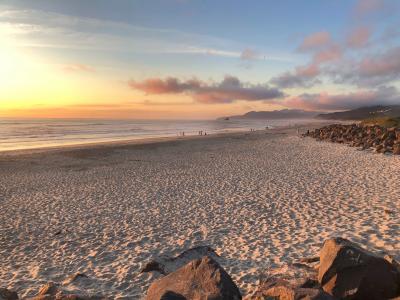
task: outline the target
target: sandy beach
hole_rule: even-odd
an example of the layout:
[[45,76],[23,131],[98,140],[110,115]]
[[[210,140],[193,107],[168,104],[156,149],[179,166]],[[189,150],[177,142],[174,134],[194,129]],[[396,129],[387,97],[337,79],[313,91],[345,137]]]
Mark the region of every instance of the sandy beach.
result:
[[398,258],[400,246],[399,228],[400,200],[400,157],[357,150],[346,146],[299,137],[294,128],[252,132],[223,134],[213,136],[166,139],[129,143],[116,143],[0,153],[0,168],[0,282],[24,297],[34,296],[41,284],[51,281],[60,282],[77,271],[89,277],[74,284],[65,284],[67,289],[104,295],[113,299],[139,299],[144,296],[150,283],[161,275],[140,272],[146,262],[161,255],[174,256],[189,248],[200,245],[209,245],[220,255],[219,262],[232,277],[244,295],[252,290],[260,273],[267,268],[279,266],[300,258],[315,255],[326,238],[336,236],[348,238],[371,249],[387,251]]

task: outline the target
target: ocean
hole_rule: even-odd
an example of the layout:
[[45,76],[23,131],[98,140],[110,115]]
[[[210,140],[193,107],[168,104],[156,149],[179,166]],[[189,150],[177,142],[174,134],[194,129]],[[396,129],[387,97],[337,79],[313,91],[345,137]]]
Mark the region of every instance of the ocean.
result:
[[30,149],[55,146],[81,144],[97,142],[128,140],[161,137],[168,137],[177,136],[184,132],[185,136],[196,135],[201,131],[210,134],[237,131],[248,131],[251,129],[259,130],[268,127],[272,127],[281,126],[305,122],[305,120],[247,120],[241,119],[219,120],[188,121],[182,120],[105,120],[83,119],[0,119],[0,151]]

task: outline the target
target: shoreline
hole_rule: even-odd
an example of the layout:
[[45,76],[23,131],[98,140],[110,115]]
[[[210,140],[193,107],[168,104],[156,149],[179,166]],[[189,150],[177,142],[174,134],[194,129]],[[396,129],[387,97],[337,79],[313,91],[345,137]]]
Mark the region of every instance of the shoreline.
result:
[[0,151],[0,160],[2,157],[15,156],[23,156],[35,154],[59,152],[68,151],[93,149],[93,150],[106,148],[121,147],[132,147],[144,145],[151,145],[171,142],[188,141],[200,139],[212,139],[216,138],[247,134],[268,133],[272,133],[284,131],[295,131],[296,129],[305,130],[333,123],[329,121],[320,120],[322,121],[301,124],[280,126],[269,129],[262,129],[253,131],[241,130],[218,133],[213,133],[205,135],[169,136],[162,137],[136,138],[119,140],[91,142],[72,144],[65,144],[50,146],[46,146],[34,148],[20,149],[4,150]]
[[226,123],[221,123],[221,121],[173,121],[169,122],[161,121],[150,121],[132,120],[128,122],[115,123],[105,120],[99,120],[93,123],[84,121],[72,123],[62,121],[60,124],[57,120],[48,123],[44,120],[38,119],[37,122],[29,123],[25,123],[22,120],[15,123],[10,123],[10,129],[5,125],[0,124],[3,131],[3,137],[0,141],[0,152],[48,148],[54,148],[87,144],[92,144],[114,142],[121,142],[147,139],[172,138],[176,138],[182,136],[196,136],[203,133],[214,134],[247,131],[253,129],[264,129],[266,125],[281,126],[287,124],[313,122],[313,120],[248,120],[243,122],[238,120]]

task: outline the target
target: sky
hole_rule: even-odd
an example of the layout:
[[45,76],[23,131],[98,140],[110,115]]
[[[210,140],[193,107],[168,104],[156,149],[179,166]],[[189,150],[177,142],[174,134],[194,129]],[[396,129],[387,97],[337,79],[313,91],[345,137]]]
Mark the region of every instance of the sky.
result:
[[223,116],[241,114],[253,110],[300,109],[316,111],[335,111],[376,104],[400,104],[400,0],[299,0],[263,1],[154,0],[0,0],[0,117],[57,118],[211,119]]

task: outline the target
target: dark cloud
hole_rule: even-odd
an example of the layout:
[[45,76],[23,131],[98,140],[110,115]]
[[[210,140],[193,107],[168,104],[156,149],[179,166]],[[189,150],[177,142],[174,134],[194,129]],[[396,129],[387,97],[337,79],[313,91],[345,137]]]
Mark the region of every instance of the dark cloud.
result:
[[278,76],[271,79],[270,82],[280,88],[287,88],[300,87],[307,88],[322,82],[316,78],[320,72],[318,67],[314,65],[309,66],[295,68],[297,69],[293,72],[286,72]]
[[294,71],[289,72],[289,71],[272,78],[270,81],[271,84],[275,85],[280,88],[294,88],[298,87],[307,88],[311,87],[317,84],[321,84],[323,82],[318,78],[321,73],[320,68],[318,64],[311,63],[311,64],[304,66],[297,67]]
[[200,89],[202,84],[199,80],[195,79],[188,80],[184,82],[179,81],[177,78],[169,77],[164,80],[157,78],[152,78],[145,80],[141,82],[134,81],[132,80],[128,82],[129,86],[132,88],[140,90],[148,94],[175,94],[182,93],[188,91]]
[[183,81],[173,77],[162,79],[157,78],[149,79],[140,82],[134,81],[129,81],[129,86],[134,89],[140,90],[148,94],[186,94],[191,96],[195,100],[202,103],[230,103],[236,100],[256,101],[273,99],[282,97],[285,95],[279,89],[271,88],[266,85],[243,84],[238,78],[231,76],[227,76],[219,83],[215,83],[211,84],[195,79]]
[[362,91],[344,94],[339,94],[331,95],[327,93],[313,94],[309,94],[307,93],[296,96],[285,98],[280,104],[290,107],[299,108],[307,110],[329,111],[340,110],[344,110],[356,108],[364,106],[381,105],[400,104],[400,96],[395,87],[382,87],[376,90]]

